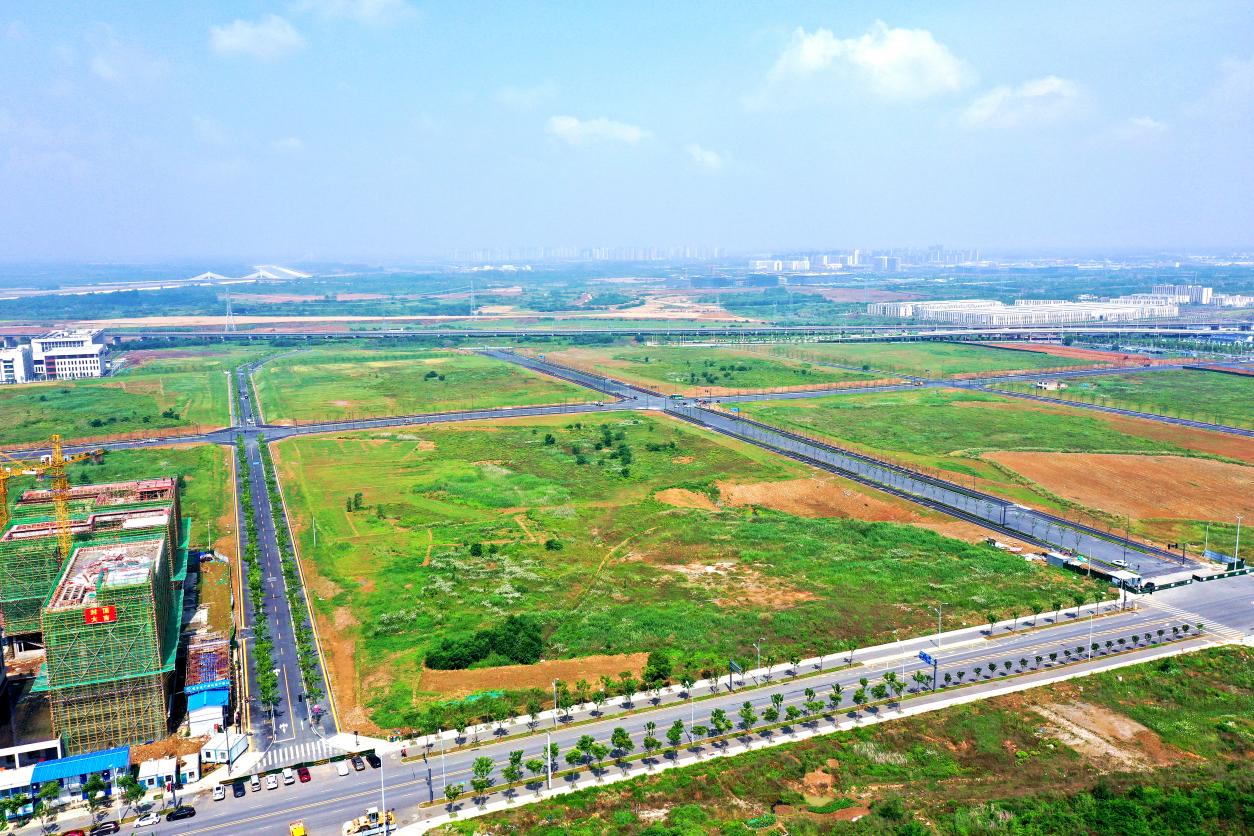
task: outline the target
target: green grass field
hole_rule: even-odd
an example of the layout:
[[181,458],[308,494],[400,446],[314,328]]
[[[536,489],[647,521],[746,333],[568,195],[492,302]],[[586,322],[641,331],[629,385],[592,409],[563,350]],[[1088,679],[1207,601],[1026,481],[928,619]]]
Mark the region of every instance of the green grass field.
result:
[[[791,833],[1112,833],[1247,833],[1254,786],[1243,768],[1254,750],[1254,656],[1247,648],[1227,647],[1131,667],[1064,684],[749,753],[591,789],[448,826],[444,833],[526,833],[541,836],[750,833],[747,822],[771,815]],[[1146,725],[1150,738],[1183,751],[1175,765],[1123,770],[1063,743],[1028,706],[1077,699]],[[811,811],[863,806],[864,818],[854,826]],[[805,781],[819,775],[831,778],[830,790]],[[1114,742],[1126,751],[1141,754],[1140,744]]]
[[[151,359],[125,366],[108,378],[26,384],[0,387],[0,444],[21,444],[46,441],[52,433],[60,433],[64,439],[81,439],[166,430],[212,429],[230,425],[226,370],[259,355],[264,349],[216,347],[146,352]],[[112,357],[132,359],[134,353],[115,353]]]
[[1069,388],[1055,392],[1038,392],[1029,384],[1007,384],[1005,388],[1066,400],[1071,400],[1246,428],[1254,428],[1254,377],[1199,370],[1167,370],[1151,372],[1105,375],[1067,381]]
[[[812,475],[800,465],[672,421],[622,412],[569,424],[564,419],[422,429],[422,433],[373,433],[292,439],[277,446],[279,464],[304,555],[317,568],[316,609],[343,639],[356,642],[351,657],[360,677],[370,674],[369,716],[383,728],[412,725],[414,704],[439,695],[423,689],[420,670],[424,657],[438,641],[494,625],[512,614],[534,614],[543,622],[545,659],[639,652],[665,646],[695,669],[717,669],[730,656],[745,656],[752,638],[765,637],[773,654],[829,652],[845,640],[866,641],[928,628],[927,601],[944,599],[955,622],[978,623],[988,609],[1047,603],[1081,584],[1083,579],[1024,563],[1023,559],[905,525],[832,518],[809,519],[752,508],[685,509],[655,498],[660,489],[683,488],[711,503],[718,495],[716,480],[757,483]],[[608,432],[611,445],[596,449]]]
[[886,373],[938,378],[969,374],[1093,365],[1089,362],[1039,353],[972,344],[933,342],[908,342],[904,343],[818,343],[799,346],[781,346],[776,349],[782,355],[818,362],[828,362]]
[[359,349],[330,346],[288,354],[265,364],[253,377],[266,421],[277,423],[320,421],[361,417],[406,415],[491,407],[515,406],[597,400],[598,396],[589,390],[541,375],[512,364],[475,354],[437,350]]
[[546,353],[548,359],[586,369],[593,369],[624,380],[668,391],[698,394],[710,390],[714,392],[761,389],[818,387],[874,380],[876,375],[819,366],[806,361],[764,355],[760,352],[731,348],[696,346],[616,347],[601,348],[572,348]]

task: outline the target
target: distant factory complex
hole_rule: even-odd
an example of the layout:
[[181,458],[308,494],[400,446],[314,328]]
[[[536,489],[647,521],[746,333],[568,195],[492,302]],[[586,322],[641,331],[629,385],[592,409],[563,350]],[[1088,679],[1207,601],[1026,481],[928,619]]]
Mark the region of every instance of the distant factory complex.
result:
[[58,330],[30,340],[30,344],[0,349],[0,383],[11,384],[47,380],[61,380],[102,377],[107,371],[105,360],[107,350],[99,330]]

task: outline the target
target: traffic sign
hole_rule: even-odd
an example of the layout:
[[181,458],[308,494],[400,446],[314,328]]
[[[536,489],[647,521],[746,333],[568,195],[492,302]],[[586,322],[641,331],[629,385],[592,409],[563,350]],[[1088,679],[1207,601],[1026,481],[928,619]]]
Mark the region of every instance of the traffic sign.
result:
[[935,660],[925,651],[919,651],[918,657],[926,664],[931,665],[935,665]]
[[743,673],[743,668],[733,660],[729,660],[729,670],[738,673]]

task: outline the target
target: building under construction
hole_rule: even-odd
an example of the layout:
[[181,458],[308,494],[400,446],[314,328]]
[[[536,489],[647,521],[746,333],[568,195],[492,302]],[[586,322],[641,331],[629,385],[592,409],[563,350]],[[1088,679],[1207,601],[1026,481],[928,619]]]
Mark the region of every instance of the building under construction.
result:
[[26,491],[14,505],[11,523],[0,537],[0,613],[7,636],[45,647],[46,658],[32,689],[48,698],[54,728],[70,754],[159,739],[167,734],[171,690],[178,654],[188,556],[189,521],[182,519],[176,479],[159,479]]
[[[173,478],[69,487],[67,492],[68,526],[71,551],[76,543],[104,542],[141,531],[160,532],[172,543],[166,556],[171,587],[181,586],[186,575],[188,526],[181,516],[177,485]],[[24,635],[40,632],[40,609],[61,573],[63,563],[61,529],[54,509],[55,495],[53,490],[30,490],[23,493],[13,509],[12,524],[0,537],[0,615],[7,637],[22,643]]]
[[172,591],[169,575],[169,539],[158,534],[117,535],[109,541],[76,545],[40,615],[47,660],[34,688],[48,693],[54,730],[62,737],[66,750],[72,754],[163,738],[167,732],[169,688],[175,667],[181,625],[182,593]]

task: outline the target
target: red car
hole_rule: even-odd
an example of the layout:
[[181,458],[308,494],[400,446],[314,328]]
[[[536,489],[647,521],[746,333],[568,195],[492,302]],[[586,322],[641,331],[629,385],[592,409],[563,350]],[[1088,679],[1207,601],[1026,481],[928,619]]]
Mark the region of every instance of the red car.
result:
[[306,767],[298,767],[297,772],[298,778],[301,783],[307,783],[312,779],[309,771]]

